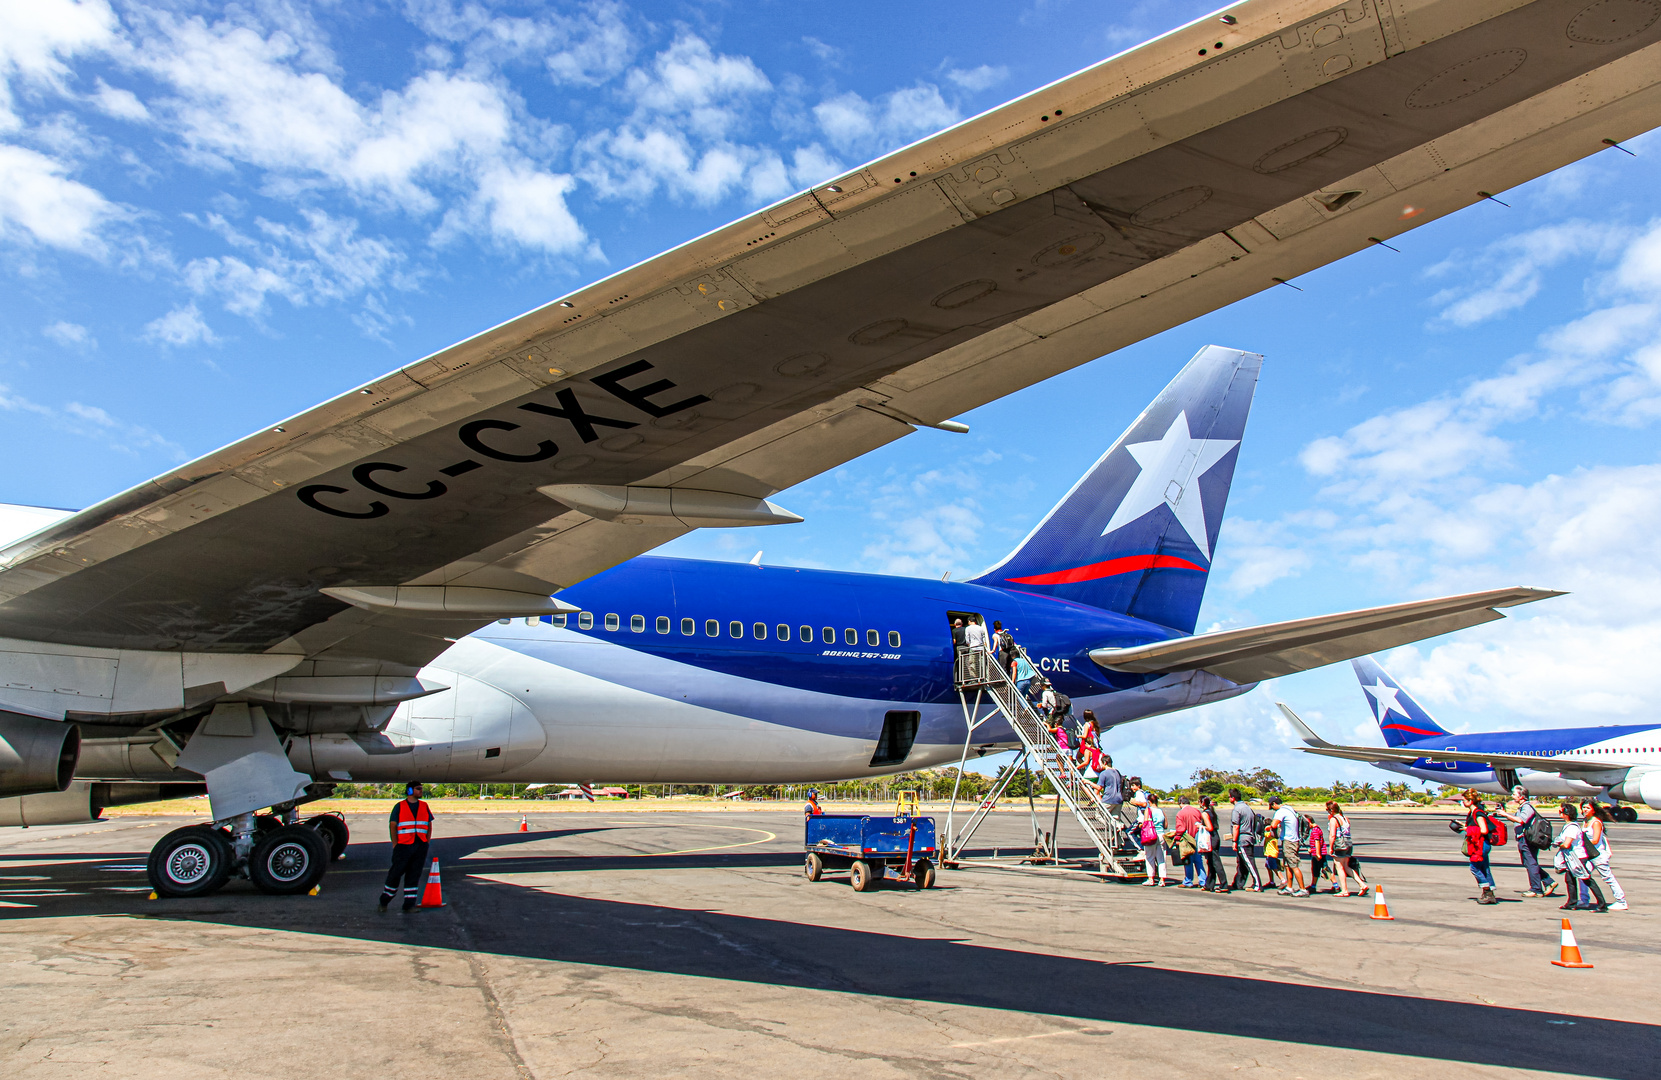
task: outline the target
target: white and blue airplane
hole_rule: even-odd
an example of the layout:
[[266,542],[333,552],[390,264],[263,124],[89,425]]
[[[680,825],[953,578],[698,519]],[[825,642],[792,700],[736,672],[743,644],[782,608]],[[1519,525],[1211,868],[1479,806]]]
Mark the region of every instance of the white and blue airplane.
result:
[[[1649,724],[1455,733],[1447,731],[1369,655],[1351,661],[1387,746],[1338,746],[1324,741],[1282,702],[1280,708],[1305,741],[1304,752],[1367,762],[1383,770],[1425,781],[1504,795],[1520,783],[1534,795],[1588,797],[1661,809],[1661,725]],[[1621,805],[1617,812],[1619,820],[1636,821],[1636,808]]]

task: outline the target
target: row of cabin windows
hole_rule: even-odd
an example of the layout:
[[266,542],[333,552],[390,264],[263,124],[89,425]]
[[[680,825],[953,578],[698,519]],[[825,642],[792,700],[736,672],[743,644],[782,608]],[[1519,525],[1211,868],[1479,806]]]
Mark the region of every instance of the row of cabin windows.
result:
[[[774,625],[770,635],[768,623],[756,622],[749,625],[749,636],[756,640],[767,640],[771,637],[779,641],[790,641],[793,636],[791,626],[782,622]],[[714,638],[722,637],[722,620],[708,619],[703,622],[703,636]],[[866,629],[863,635],[866,648],[881,648],[883,635],[877,629]],[[732,620],[726,624],[727,637],[744,640],[746,627],[742,621]],[[852,627],[841,630],[841,639],[847,646],[860,646],[861,632]],[[815,641],[815,629],[807,624],[796,627],[795,637],[805,644]],[[680,633],[684,636],[697,636],[698,621],[687,616],[680,620]],[[593,612],[580,612],[576,619],[577,629],[588,630],[594,628],[595,616]],[[646,616],[636,614],[629,617],[629,631],[642,634],[646,629]],[[655,622],[656,633],[666,635],[672,633],[672,619],[667,616],[657,616]],[[826,625],[819,630],[819,639],[825,644],[837,644],[838,631]],[[621,620],[618,614],[606,614],[603,618],[604,630],[615,632],[621,630]],[[901,634],[891,630],[886,635],[888,648],[901,648]],[[568,626],[568,616],[563,613],[550,617],[551,624],[561,628]]]

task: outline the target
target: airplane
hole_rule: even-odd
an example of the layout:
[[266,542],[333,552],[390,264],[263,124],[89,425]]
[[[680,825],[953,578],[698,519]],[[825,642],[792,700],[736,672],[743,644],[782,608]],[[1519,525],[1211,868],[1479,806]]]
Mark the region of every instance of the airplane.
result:
[[[1366,761],[1383,770],[1430,782],[1506,796],[1519,783],[1533,795],[1600,799],[1612,803],[1634,803],[1661,810],[1661,725],[1647,724],[1456,733],[1447,731],[1369,655],[1351,661],[1387,746],[1338,746],[1324,741],[1284,703],[1276,703],[1307,745],[1298,748],[1317,755]],[[1639,819],[1635,806],[1616,805],[1615,819],[1630,822]]]
[[[960,413],[1401,233],[1652,128],[1661,112],[1661,23],[1648,6],[1541,0],[1392,0],[1392,4],[1251,0],[1173,31],[487,330],[40,529],[0,550],[0,797],[70,796],[84,816],[95,800],[160,798],[158,783],[206,783],[213,822],[187,850],[168,837],[152,853],[152,878],[191,865],[193,888],[231,868],[270,892],[304,891],[330,852],[294,809],[328,791],[334,766],[297,768],[287,750],[333,739],[377,756],[398,705],[444,694],[470,710],[474,683],[432,684],[421,672],[493,620],[588,613],[570,590],[694,528],[759,526],[800,520],[769,500],[792,485],[924,427],[961,432]],[[1248,654],[1279,655],[1311,627],[1286,629],[1276,645],[1232,630],[1239,657],[1174,626],[1163,640],[1097,648],[1088,662],[1119,673],[1204,685],[1196,670],[1235,682],[1262,677]],[[504,765],[518,743],[475,745],[424,753],[443,775]],[[1297,662],[1354,656],[1315,637]],[[1023,588],[1058,597],[1065,582]]]

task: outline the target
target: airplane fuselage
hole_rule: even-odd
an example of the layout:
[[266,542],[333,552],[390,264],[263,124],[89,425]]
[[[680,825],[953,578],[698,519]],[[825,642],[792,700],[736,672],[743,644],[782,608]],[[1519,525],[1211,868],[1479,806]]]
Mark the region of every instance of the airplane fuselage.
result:
[[[421,674],[451,689],[399,705],[379,744],[358,736],[315,735],[292,743],[290,757],[301,770],[370,782],[410,779],[465,781],[773,782],[862,776],[956,761],[965,744],[968,724],[953,681],[952,617],[972,613],[1010,628],[1044,676],[1107,727],[1236,695],[1251,689],[1201,672],[1161,675],[1126,674],[1100,668],[1087,655],[1092,648],[1138,644],[1180,636],[1176,630],[1073,602],[979,585],[804,569],[641,557],[559,594],[582,614],[502,621],[459,641]],[[995,719],[974,732],[975,747],[1013,746],[1014,734]]]
[[[1577,769],[1567,775],[1546,769],[1520,770],[1517,778],[1533,795],[1591,797],[1622,784],[1634,774],[1661,768],[1661,725],[1623,725],[1580,728],[1502,731],[1444,735],[1408,742],[1401,748],[1409,750],[1484,752],[1538,755],[1562,759],[1567,766],[1580,761],[1604,762],[1616,767],[1592,771]],[[1376,767],[1420,780],[1501,794],[1507,791],[1490,766],[1473,762],[1440,762],[1422,758],[1411,763],[1375,762]]]

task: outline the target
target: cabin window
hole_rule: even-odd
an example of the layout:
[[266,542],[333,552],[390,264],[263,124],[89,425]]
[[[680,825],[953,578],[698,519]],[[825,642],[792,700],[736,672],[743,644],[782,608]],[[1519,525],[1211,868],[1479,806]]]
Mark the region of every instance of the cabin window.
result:
[[[752,636],[758,640],[766,640],[768,637],[768,629],[766,623],[757,622],[752,625]],[[783,636],[788,636],[788,632]]]
[[669,634],[671,630],[671,619],[667,616],[658,616],[656,620],[656,632],[659,634]]
[[568,616],[564,613],[549,616],[550,625],[556,628],[566,628]]
[[775,632],[777,640],[782,641],[789,641],[791,637],[790,627],[786,624],[777,624],[775,628]]
[[712,619],[705,620],[704,631],[706,636],[715,637],[720,637],[720,620]]
[[870,647],[877,647],[880,643],[879,632],[873,629],[867,630],[867,645]]
[[608,631],[617,631],[620,626],[620,619],[619,615],[613,613],[609,613],[605,616],[604,623],[604,628]]
[[835,644],[837,639],[835,631],[833,627],[826,626],[822,628],[821,635],[823,643],[828,644]]
[[683,636],[694,636],[696,632],[696,623],[695,619],[688,617],[683,617],[681,621],[680,630]]
[[887,635],[889,648],[899,648],[901,645],[901,636],[899,632],[895,631],[889,631]]
[[805,643],[811,643],[814,639],[813,629],[807,625],[802,625],[798,627],[799,640]]
[[875,751],[870,763],[873,767],[902,764],[909,755],[916,738],[920,717],[919,711],[891,711],[886,713]]
[[847,645],[854,646],[858,644],[858,633],[856,629],[852,628],[846,628],[844,632],[844,640]]
[[731,621],[729,624],[729,636],[735,639],[742,639],[744,636],[744,624],[739,621]]
[[638,633],[644,632],[646,627],[645,618],[643,615],[636,614],[631,616],[630,623],[630,628],[631,632]]
[[580,612],[578,618],[578,623],[579,629],[587,630],[592,628],[594,623],[594,618],[592,612]]

